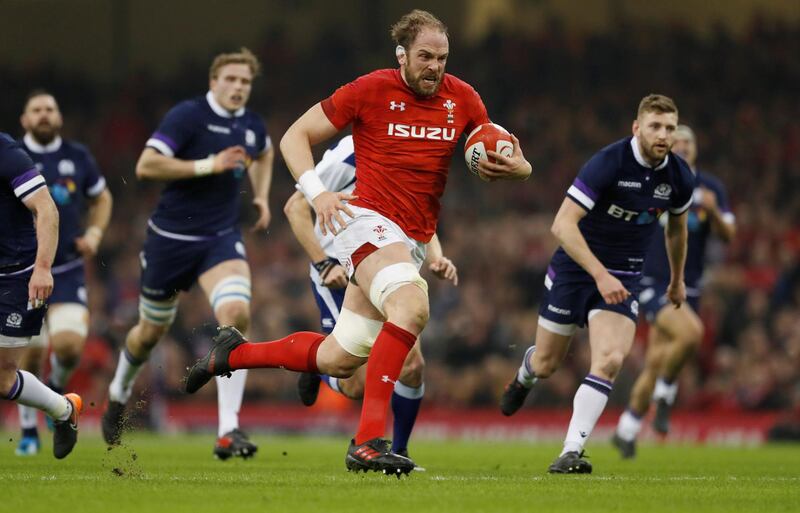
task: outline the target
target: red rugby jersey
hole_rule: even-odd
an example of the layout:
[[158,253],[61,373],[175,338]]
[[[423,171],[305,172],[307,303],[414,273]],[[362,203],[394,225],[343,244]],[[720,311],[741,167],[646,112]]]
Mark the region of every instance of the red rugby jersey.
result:
[[478,125],[489,122],[487,111],[478,93],[467,83],[446,73],[439,91],[434,97],[419,97],[405,84],[398,69],[384,69],[362,76],[338,89],[320,104],[334,127],[341,130],[352,121],[356,160],[356,187],[354,193],[358,198],[352,204],[373,210],[396,222],[408,236],[422,242],[428,242],[435,231],[440,209],[440,199],[446,184],[450,159],[463,132],[468,133]]

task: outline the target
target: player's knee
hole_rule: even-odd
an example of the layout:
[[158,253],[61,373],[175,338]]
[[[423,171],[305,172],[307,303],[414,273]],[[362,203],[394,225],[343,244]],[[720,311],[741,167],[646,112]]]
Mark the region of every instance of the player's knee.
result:
[[343,395],[352,400],[359,400],[363,399],[364,391],[364,384],[361,380],[353,378],[353,379],[340,380],[339,384],[339,388]]
[[384,314],[389,321],[402,327],[421,332],[427,324],[429,318],[428,291],[427,283],[420,275],[415,265],[406,262],[386,266],[375,274],[372,281],[369,294],[370,300],[375,307]]
[[414,332],[419,333],[424,329],[430,318],[429,307],[426,296],[424,301],[418,301],[403,305],[404,306],[387,319],[398,326],[410,328]]
[[625,355],[624,351],[614,349],[603,353],[600,358],[598,365],[604,374],[613,380],[618,374],[622,367],[624,361]]
[[359,367],[360,365],[352,362],[336,359],[338,360],[324,361],[318,361],[318,366],[320,371],[330,376],[343,379],[351,377]]
[[62,367],[68,368],[72,368],[77,367],[82,353],[81,348],[77,348],[73,346],[64,349],[60,352],[56,352],[55,355],[58,361]]
[[240,332],[245,333],[249,327],[250,319],[250,311],[249,304],[242,301],[236,301],[223,304],[215,312],[220,325],[235,326]]
[[686,339],[684,343],[690,348],[693,349],[697,348],[700,344],[704,336],[705,330],[703,323],[698,317],[692,317],[691,321],[686,323],[685,327],[686,329]]
[[169,326],[159,325],[141,321],[134,329],[133,333],[128,338],[128,342],[141,348],[149,352],[167,332]]
[[533,355],[533,359],[531,363],[532,368],[536,377],[541,378],[547,378],[557,371],[561,363],[561,359],[554,354],[552,355],[545,354],[544,351],[536,350]]
[[51,336],[51,343],[53,352],[60,363],[66,367],[73,367],[77,365],[83,351],[85,338],[74,332],[60,332]]
[[0,360],[0,398],[5,399],[9,398],[9,396],[13,389],[17,379],[17,369],[13,362]]

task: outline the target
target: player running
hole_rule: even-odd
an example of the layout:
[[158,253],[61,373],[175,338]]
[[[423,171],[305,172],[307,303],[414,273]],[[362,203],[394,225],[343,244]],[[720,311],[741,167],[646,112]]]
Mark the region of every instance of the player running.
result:
[[[273,149],[262,119],[255,113],[245,108],[251,92],[252,82],[260,68],[257,58],[245,47],[239,52],[218,55],[211,64],[209,75],[209,92],[204,96],[182,102],[169,111],[147,143],[136,167],[137,178],[167,182],[156,210],[148,222],[147,238],[141,255],[142,271],[138,323],[129,333],[109,389],[109,404],[101,422],[106,443],[119,444],[125,412],[135,378],[153,348],[168,330],[176,315],[179,291],[187,291],[196,281],[205,293],[218,322],[245,332],[249,326],[251,289],[250,273],[238,224],[243,176],[249,176],[259,217],[253,229],[265,230],[271,220],[267,200],[272,175]],[[219,429],[214,454],[223,460],[232,456],[251,457],[258,449],[239,428],[238,419],[247,372],[238,372],[226,379],[218,379]]]
[[[394,475],[412,471],[414,462],[393,452],[384,437],[388,405],[405,359],[428,321],[429,311],[426,281],[418,273],[425,256],[425,246],[434,234],[450,161],[461,134],[489,121],[485,106],[473,87],[445,72],[449,51],[447,27],[430,12],[415,10],[405,15],[392,27],[399,69],[382,69],[363,76],[339,88],[333,95],[312,107],[291,126],[280,143],[284,158],[309,202],[314,206],[322,234],[333,232],[335,251],[349,278],[339,319],[330,335],[302,331],[269,343],[249,343],[234,329],[222,328],[211,351],[190,370],[186,391],[195,392],[214,375],[223,375],[235,369],[273,367],[349,378],[369,357],[360,424],[345,458],[349,470],[375,470]],[[314,170],[311,146],[328,139],[352,123],[356,160],[356,187],[353,194],[328,191]],[[491,152],[497,163],[482,161],[479,166],[485,179],[526,179],[532,172],[515,137],[513,155],[507,158]]]
[[[33,337],[20,362],[20,367],[38,376],[48,340],[52,348],[50,356],[50,374],[46,381],[48,386],[58,393],[62,393],[81,357],[89,328],[84,263],[84,258],[91,258],[96,254],[111,215],[113,199],[93,157],[86,147],[78,143],[62,139],[60,135],[63,121],[56,99],[46,91],[40,90],[29,94],[20,122],[25,130],[22,146],[44,178],[59,212],[59,241],[52,269],[54,285],[52,294],[49,298],[45,324],[41,334]],[[37,427],[37,409],[19,404],[19,410],[22,438],[15,452],[18,456],[38,454],[40,444]],[[86,228],[81,229],[85,201],[87,205]]]
[[517,376],[506,388],[501,401],[502,414],[512,415],[519,409],[537,381],[549,377],[561,364],[576,328],[588,324],[592,367],[575,394],[572,416],[561,455],[548,467],[550,473],[590,473],[593,466],[584,458],[583,448],[606,404],[614,381],[633,342],[638,311],[637,297],[644,257],[659,217],[665,211],[671,212],[666,233],[671,278],[666,291],[669,301],[678,308],[685,299],[683,271],[686,253],[686,213],[691,202],[694,178],[686,163],[670,153],[679,112],[671,99],[661,95],[649,95],[642,99],[632,129],[633,135],[604,148],[586,163],[569,189],[553,223],[552,231],[560,243],[547,270],[544,295],[540,306],[536,343],[527,350]]
[[59,395],[39,381],[36,376],[18,367],[18,363],[30,339],[41,331],[47,301],[53,290],[52,264],[58,242],[58,211],[47,189],[45,180],[30,159],[15,141],[6,134],[0,132],[0,217],[3,221],[0,225],[0,384],[0,397],[42,410],[54,419],[53,453],[57,459],[65,458],[77,442],[78,419],[83,405],[78,394]]
[[684,158],[696,176],[692,205],[688,214],[688,246],[685,273],[687,304],[678,309],[671,308],[665,294],[669,282],[667,254],[663,237],[656,237],[650,247],[643,271],[642,285],[643,290],[639,297],[641,308],[651,326],[644,368],[634,384],[628,408],[621,416],[612,441],[624,458],[633,458],[636,452],[635,442],[642,425],[642,419],[649,409],[651,398],[656,401],[656,413],[653,423],[654,430],[665,435],[669,429],[669,415],[677,393],[677,378],[682,368],[695,352],[702,341],[703,326],[698,314],[707,247],[713,233],[727,243],[734,237],[736,228],[734,215],[730,210],[725,189],[718,178],[696,169],[697,148],[694,132],[687,125],[679,125],[675,131],[673,152]]
[[[312,288],[321,316],[322,333],[330,334],[339,316],[342,306],[347,279],[346,271],[338,262],[333,246],[333,233],[322,235],[319,226],[315,226],[311,213],[312,209],[302,193],[298,191],[288,199],[284,210],[296,237],[311,259],[310,274]],[[392,452],[408,457],[407,445],[424,395],[424,361],[419,338],[407,357],[395,386],[391,401],[394,423],[393,427]],[[355,187],[355,156],[352,136],[345,136],[325,153],[315,170],[328,191],[351,193]],[[298,380],[298,392],[304,405],[311,407],[316,401],[322,379],[331,389],[352,399],[362,399],[364,389],[364,373],[361,367],[352,377],[345,379],[311,373],[302,373]],[[456,266],[444,256],[438,238],[435,233],[426,247],[430,270],[439,278],[452,280],[456,286],[458,279]]]

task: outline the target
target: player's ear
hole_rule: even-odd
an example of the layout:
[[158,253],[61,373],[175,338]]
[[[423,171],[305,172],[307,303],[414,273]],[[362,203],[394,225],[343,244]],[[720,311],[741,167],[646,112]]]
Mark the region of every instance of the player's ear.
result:
[[406,53],[405,48],[401,45],[397,45],[395,50],[396,56],[400,65],[404,65],[406,62]]
[[639,124],[638,119],[634,119],[633,123],[632,124],[632,134],[637,137],[639,129]]

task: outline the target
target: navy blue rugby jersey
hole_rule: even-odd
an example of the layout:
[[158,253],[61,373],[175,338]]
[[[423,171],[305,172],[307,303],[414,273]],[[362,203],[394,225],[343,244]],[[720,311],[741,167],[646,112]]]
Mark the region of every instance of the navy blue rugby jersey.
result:
[[168,112],[145,145],[167,156],[185,160],[204,159],[231,146],[240,145],[246,149],[249,158],[240,169],[194,178],[170,181],[164,189],[157,207],[151,218],[151,224],[161,233],[195,236],[213,236],[229,231],[235,227],[239,219],[240,198],[243,187],[242,180],[251,161],[262,155],[269,147],[270,143],[263,120],[252,111],[242,108],[232,114],[220,106],[209,91],[205,97],[199,97],[182,102]]
[[5,133],[0,132],[0,277],[23,272],[32,267],[35,260],[37,248],[36,232],[32,213],[21,201],[46,185],[45,180],[37,170],[34,164],[16,141]]
[[59,211],[59,240],[54,263],[54,267],[78,260],[82,258],[75,245],[75,239],[81,236],[84,231],[82,219],[85,198],[95,198],[105,190],[106,182],[99,170],[94,158],[86,147],[78,143],[57,138],[49,144],[44,146],[36,142],[32,135],[28,134],[23,138],[22,146],[34,162],[35,166],[45,179],[51,195]]
[[[582,168],[567,193],[567,197],[586,210],[588,214],[577,224],[591,251],[613,275],[635,275],[641,273],[646,253],[661,214],[666,211],[679,215],[689,208],[694,187],[694,176],[686,162],[670,152],[657,167],[650,167],[642,157],[636,138],[628,137],[599,150]],[[582,269],[560,246],[553,257],[552,265],[555,271]]]
[[[704,172],[698,171],[696,175],[696,186],[688,216],[687,224],[688,228],[688,245],[687,258],[684,273],[684,280],[688,288],[699,290],[706,261],[706,252],[707,244],[712,236],[711,221],[708,211],[701,205],[702,193],[701,187],[714,192],[725,222],[732,223],[736,220],[731,211],[726,191],[719,179]],[[643,273],[647,276],[668,284],[670,278],[670,271],[664,236],[655,236],[649,249]],[[662,226],[666,222],[667,216],[663,216]]]

